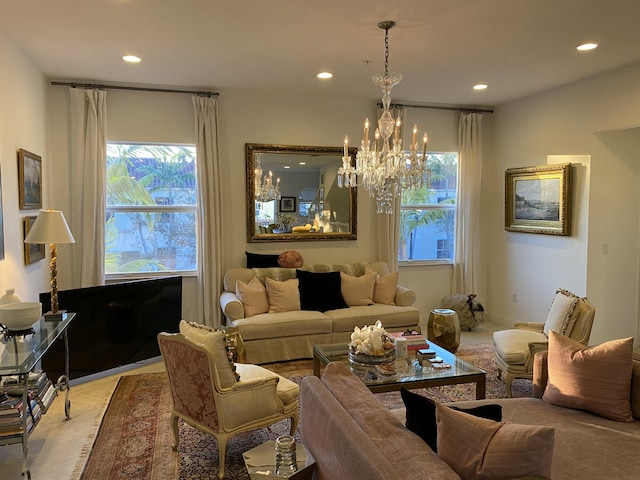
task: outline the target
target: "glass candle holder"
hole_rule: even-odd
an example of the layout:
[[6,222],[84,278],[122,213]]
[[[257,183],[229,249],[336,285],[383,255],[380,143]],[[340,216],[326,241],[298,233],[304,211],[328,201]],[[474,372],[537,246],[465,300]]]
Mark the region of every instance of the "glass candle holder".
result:
[[297,471],[296,448],[295,438],[290,435],[283,435],[276,438],[275,453],[275,464],[276,466],[275,473],[281,475],[293,474]]

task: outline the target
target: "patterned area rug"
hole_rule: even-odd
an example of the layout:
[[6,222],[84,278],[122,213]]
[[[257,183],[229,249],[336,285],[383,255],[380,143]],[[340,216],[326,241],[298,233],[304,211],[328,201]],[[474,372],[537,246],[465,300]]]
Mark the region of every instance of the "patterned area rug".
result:
[[[218,454],[217,445],[213,437],[180,422],[180,443],[177,454],[171,450],[172,439],[169,422],[170,414],[170,397],[165,373],[155,373],[122,377],[111,400],[83,475],[82,480],[114,480],[118,479],[163,480],[176,478],[182,480],[215,478],[218,470]],[[228,441],[225,472],[225,478],[232,480],[249,478],[242,459],[243,452],[288,432],[289,425],[287,420],[263,429],[234,436]],[[462,346],[456,354],[487,372],[487,398],[506,398],[506,390],[503,382],[497,378],[495,364],[493,358],[494,352],[492,344]],[[475,384],[420,389],[418,392],[441,401],[470,400],[475,398]],[[299,383],[304,376],[312,374],[311,359],[265,365],[268,369]],[[398,392],[375,394],[383,404],[391,409],[404,407]],[[518,380],[513,383],[513,396],[531,396],[531,382]]]

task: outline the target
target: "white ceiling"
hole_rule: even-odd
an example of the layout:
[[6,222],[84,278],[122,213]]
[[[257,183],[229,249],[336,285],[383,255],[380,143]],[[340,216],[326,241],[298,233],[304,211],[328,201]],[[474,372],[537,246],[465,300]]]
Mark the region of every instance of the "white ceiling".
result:
[[[315,95],[379,97],[379,89],[370,82],[371,74],[384,72],[384,31],[376,27],[380,20],[394,20],[398,25],[390,31],[390,71],[404,74],[404,80],[392,92],[394,102],[481,106],[492,106],[640,61],[640,0],[151,0],[0,0],[0,30],[17,44],[50,79],[217,89],[242,88],[278,89]],[[588,41],[601,44],[596,51],[579,53],[574,47]],[[120,57],[129,52],[143,57],[142,64],[125,64]],[[331,81],[320,81],[314,76],[322,69],[335,73]],[[475,93],[471,87],[480,82],[489,84],[489,90]]]

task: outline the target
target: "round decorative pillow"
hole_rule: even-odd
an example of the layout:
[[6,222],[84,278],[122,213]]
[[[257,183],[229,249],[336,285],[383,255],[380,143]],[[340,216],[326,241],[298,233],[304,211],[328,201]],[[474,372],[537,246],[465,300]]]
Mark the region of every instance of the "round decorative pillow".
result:
[[303,258],[301,254],[296,251],[290,250],[281,253],[278,258],[278,265],[283,268],[299,268],[303,266]]

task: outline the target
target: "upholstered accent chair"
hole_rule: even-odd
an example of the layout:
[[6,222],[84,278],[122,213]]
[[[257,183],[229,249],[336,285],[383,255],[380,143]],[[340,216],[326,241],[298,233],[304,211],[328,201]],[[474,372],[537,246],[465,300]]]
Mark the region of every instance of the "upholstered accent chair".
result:
[[179,443],[178,419],[182,419],[195,428],[213,435],[218,443],[219,459],[219,478],[224,478],[225,455],[228,438],[236,434],[261,428],[288,418],[291,420],[290,433],[294,435],[298,422],[299,390],[298,385],[262,367],[248,364],[235,364],[235,371],[227,356],[224,333],[215,331],[199,331],[181,321],[181,333],[175,334],[160,333],[157,337],[169,380],[172,400],[172,411],[171,422],[174,439],[172,449],[176,451]]
[[586,297],[582,298],[564,289],[558,289],[550,308],[545,322],[516,322],[513,329],[494,332],[493,337],[495,349],[495,360],[497,365],[499,378],[504,373],[508,397],[512,396],[511,381],[516,378],[533,379],[533,360],[536,352],[548,350],[548,332],[552,330],[580,342],[586,346],[588,343],[595,315],[595,309]]

